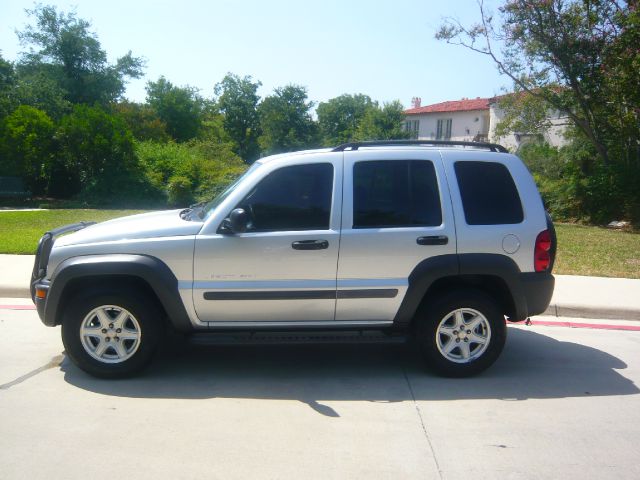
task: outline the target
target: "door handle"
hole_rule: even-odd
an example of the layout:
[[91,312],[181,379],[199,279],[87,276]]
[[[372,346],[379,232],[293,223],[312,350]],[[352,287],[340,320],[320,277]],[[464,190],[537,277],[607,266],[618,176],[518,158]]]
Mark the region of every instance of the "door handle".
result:
[[303,240],[301,241],[296,241],[292,243],[292,248],[298,250],[316,250],[327,249],[330,243],[326,240]]
[[448,244],[448,237],[444,235],[438,236],[426,236],[418,237],[416,241],[418,245],[444,245]]

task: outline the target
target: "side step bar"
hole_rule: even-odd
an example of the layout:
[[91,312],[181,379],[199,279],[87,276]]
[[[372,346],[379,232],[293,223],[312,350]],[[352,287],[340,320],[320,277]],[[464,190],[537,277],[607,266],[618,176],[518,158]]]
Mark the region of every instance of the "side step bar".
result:
[[282,332],[256,331],[228,332],[224,331],[216,332],[195,333],[190,338],[190,342],[197,345],[257,345],[272,344],[276,345],[307,344],[399,344],[406,343],[408,339],[407,335],[395,334],[390,334],[383,332],[367,330],[359,331],[302,331]]

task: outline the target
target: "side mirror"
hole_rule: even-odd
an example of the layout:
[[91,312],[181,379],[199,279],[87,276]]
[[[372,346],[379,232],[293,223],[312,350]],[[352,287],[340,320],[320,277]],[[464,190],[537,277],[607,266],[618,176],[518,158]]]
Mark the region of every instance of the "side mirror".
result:
[[241,208],[236,208],[230,213],[229,218],[229,223],[228,225],[232,233],[242,233],[246,232],[249,221],[249,217],[245,210]]

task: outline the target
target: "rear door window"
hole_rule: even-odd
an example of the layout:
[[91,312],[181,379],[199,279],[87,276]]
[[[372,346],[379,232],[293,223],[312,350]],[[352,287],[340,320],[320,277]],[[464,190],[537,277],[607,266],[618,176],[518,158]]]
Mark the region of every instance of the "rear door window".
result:
[[524,216],[520,197],[512,177],[505,165],[495,162],[465,161],[457,161],[454,165],[457,178],[467,225],[484,225],[517,224],[522,222]]
[[384,228],[426,226],[438,226],[443,222],[437,180],[433,162],[424,160],[382,160],[380,161],[363,161],[355,163],[353,173],[353,228]]

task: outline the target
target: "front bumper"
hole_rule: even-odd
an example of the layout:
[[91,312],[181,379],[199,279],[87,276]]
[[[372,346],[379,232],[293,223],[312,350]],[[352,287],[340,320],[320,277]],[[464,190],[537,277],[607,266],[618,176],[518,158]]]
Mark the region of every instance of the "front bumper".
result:
[[44,298],[36,295],[33,299],[39,317],[43,323],[47,326],[55,326],[55,319],[51,318],[48,322],[45,316],[46,301],[47,299],[50,284],[47,280],[43,280],[32,284],[36,292],[45,292]]
[[45,309],[50,283],[46,278],[48,261],[55,240],[58,236],[80,230],[97,222],[79,222],[79,223],[67,225],[47,232],[40,239],[36,252],[35,260],[30,283],[30,292],[32,300],[36,306],[38,314],[43,323],[48,326],[55,326],[55,319],[45,319]]

